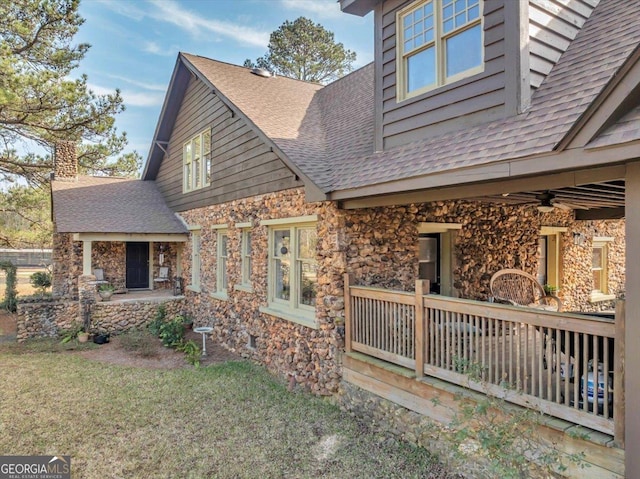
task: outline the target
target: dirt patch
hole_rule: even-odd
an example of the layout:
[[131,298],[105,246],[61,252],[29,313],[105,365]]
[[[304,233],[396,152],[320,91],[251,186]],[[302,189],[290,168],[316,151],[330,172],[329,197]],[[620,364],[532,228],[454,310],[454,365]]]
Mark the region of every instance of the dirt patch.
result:
[[[145,357],[125,349],[120,343],[120,339],[116,336],[108,343],[91,350],[83,351],[79,353],[84,358],[113,364],[150,369],[173,369],[185,367],[191,367],[185,359],[185,354],[164,346],[158,338],[149,338],[152,346]],[[240,356],[227,350],[207,337],[206,344],[207,356],[201,357],[199,366],[204,366],[229,361],[238,361],[244,359]],[[202,335],[189,331],[184,338],[194,340],[201,348],[202,344]]]
[[0,342],[7,341],[12,341],[16,339],[17,325],[16,321],[17,315],[9,313],[5,310],[0,310]]

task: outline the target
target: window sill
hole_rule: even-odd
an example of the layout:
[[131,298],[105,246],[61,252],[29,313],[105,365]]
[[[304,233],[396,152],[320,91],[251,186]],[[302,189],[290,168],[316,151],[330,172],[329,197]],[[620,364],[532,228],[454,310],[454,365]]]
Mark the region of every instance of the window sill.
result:
[[198,286],[191,285],[187,285],[186,288],[186,289],[190,291],[199,293],[201,292],[201,288]]
[[239,284],[241,285],[234,285],[234,290],[239,291],[247,292],[249,293],[253,293],[253,289],[251,286],[245,285]]
[[311,315],[307,316],[303,312],[299,311],[285,311],[278,309],[267,307],[260,307],[259,310],[262,313],[280,318],[281,319],[287,320],[300,325],[314,329],[319,329],[319,326],[314,316],[312,317]]
[[609,301],[617,299],[615,298],[617,297],[613,294],[593,293],[592,293],[589,298],[589,302],[593,303],[598,302]]
[[212,298],[224,301],[227,301],[229,298],[226,292],[213,292],[208,295]]

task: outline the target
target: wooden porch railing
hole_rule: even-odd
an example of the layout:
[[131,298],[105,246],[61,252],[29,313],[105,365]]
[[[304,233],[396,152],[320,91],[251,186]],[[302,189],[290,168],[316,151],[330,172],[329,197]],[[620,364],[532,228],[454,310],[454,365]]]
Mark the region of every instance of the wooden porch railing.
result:
[[624,302],[620,302],[615,321],[603,319],[424,294],[428,289],[421,280],[416,283],[417,294],[351,285],[350,277],[345,275],[346,349],[356,351],[415,370],[418,378],[424,375],[435,377],[561,418],[613,435],[623,447],[624,429],[623,351],[624,345]]

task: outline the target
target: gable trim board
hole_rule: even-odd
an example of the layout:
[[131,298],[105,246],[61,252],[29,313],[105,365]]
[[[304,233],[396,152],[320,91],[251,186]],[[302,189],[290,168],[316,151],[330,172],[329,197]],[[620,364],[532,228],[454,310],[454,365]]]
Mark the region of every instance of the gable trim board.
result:
[[558,150],[581,147],[585,147],[607,128],[627,112],[640,103],[640,45],[638,45],[601,93],[589,106],[561,141],[556,146]]

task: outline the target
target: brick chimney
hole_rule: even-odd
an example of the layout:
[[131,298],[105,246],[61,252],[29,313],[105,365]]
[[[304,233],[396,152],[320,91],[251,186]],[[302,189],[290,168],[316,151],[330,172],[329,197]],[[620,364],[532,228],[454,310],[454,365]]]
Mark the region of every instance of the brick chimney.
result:
[[64,181],[76,181],[78,173],[78,166],[76,150],[76,143],[72,141],[62,141],[57,143],[56,143],[54,151],[54,179]]

